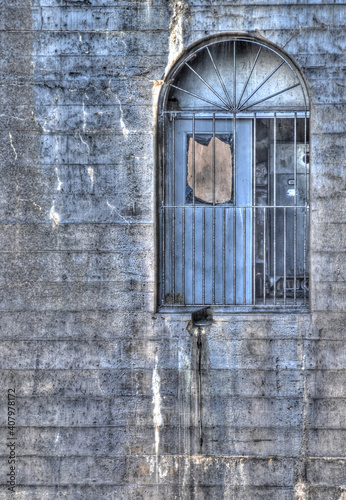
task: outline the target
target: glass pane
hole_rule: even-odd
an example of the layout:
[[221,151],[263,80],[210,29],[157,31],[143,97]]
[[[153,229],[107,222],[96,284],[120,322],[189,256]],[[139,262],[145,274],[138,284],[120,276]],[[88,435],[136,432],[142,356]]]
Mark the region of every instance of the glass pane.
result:
[[[255,203],[257,207],[256,211],[255,238],[256,297],[263,297],[264,290],[267,298],[279,300],[284,297],[287,304],[306,297],[308,290],[308,238],[309,224],[305,205],[308,201],[309,183],[309,146],[306,135],[309,125],[308,119],[300,118],[277,118],[276,122],[272,119],[257,119],[256,127]],[[267,220],[264,224],[265,212]]]

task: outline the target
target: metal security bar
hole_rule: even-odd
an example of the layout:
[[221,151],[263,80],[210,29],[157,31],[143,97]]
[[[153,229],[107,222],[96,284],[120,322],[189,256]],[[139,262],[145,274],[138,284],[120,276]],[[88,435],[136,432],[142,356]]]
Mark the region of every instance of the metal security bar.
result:
[[[165,295],[162,299],[162,305],[191,306],[220,305],[224,306],[237,305],[271,306],[306,305],[306,298],[308,294],[308,281],[302,269],[297,270],[297,260],[287,248],[287,234],[297,217],[304,223],[306,216],[306,206],[223,207],[205,207],[197,205],[193,207],[162,207],[163,217],[166,221],[174,217],[183,228],[180,234],[181,241],[174,240],[176,248],[172,247],[172,253],[175,257],[174,268],[176,273],[165,280]],[[254,212],[261,221],[263,237],[262,242],[265,259],[257,259],[256,255],[252,257],[257,269],[251,280],[248,275],[247,256],[251,243],[247,238],[246,223]],[[276,256],[275,262],[281,260],[280,267],[272,277],[268,273],[268,235],[270,231],[270,222],[276,212],[276,224],[282,224],[283,230],[281,237],[282,249]],[[236,239],[242,243],[235,248],[225,239],[226,229],[233,228],[234,219],[236,227]],[[288,263],[293,256],[295,264],[287,274]],[[240,257],[236,255],[236,249],[240,249],[242,262],[239,266]],[[220,244],[216,243],[218,231],[221,236]],[[198,248],[192,244],[193,240],[197,241]],[[304,270],[307,265],[304,260]],[[306,241],[300,243],[305,246]],[[190,229],[194,227],[195,233]]]
[[[171,176],[166,174],[166,195],[160,207],[160,218],[162,222],[162,274],[161,307],[199,307],[210,305],[223,307],[280,308],[307,306],[309,286],[307,269],[308,229],[308,145],[305,135],[307,127],[307,116],[287,115],[278,117],[275,112],[271,118],[258,118],[257,114],[247,118],[217,118],[214,113],[209,116],[191,116],[175,114],[171,136],[174,165]],[[229,151],[232,158],[232,196],[229,201],[218,203],[218,174],[219,170],[216,143],[218,137],[224,138],[228,132],[232,146]],[[210,178],[212,195],[209,201],[204,201],[197,196],[199,169],[197,165],[197,139],[203,142],[203,135],[208,140],[211,148]],[[186,160],[188,145],[192,146],[192,193],[186,194],[188,185],[186,165],[184,169],[176,168]],[[285,128],[287,137],[291,125],[292,131],[292,141],[282,142],[278,129]],[[239,151],[244,142],[253,144],[246,153]],[[265,162],[262,142],[267,141]],[[267,136],[263,140],[264,128]]]

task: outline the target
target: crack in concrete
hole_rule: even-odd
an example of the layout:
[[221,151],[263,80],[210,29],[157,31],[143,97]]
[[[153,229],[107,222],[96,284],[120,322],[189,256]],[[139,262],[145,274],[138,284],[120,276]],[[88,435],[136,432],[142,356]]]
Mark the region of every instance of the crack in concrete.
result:
[[45,132],[51,132],[51,130],[45,128],[46,124],[56,118],[57,107],[59,98],[57,93],[56,97],[55,95],[54,107],[52,112],[53,113],[47,116],[49,117],[46,117],[44,122],[42,126],[42,130]]
[[13,115],[5,114],[0,114],[0,118],[2,117],[6,117],[11,118],[22,121],[24,121],[24,119],[17,117]]
[[42,207],[38,204],[32,200],[28,199],[18,198],[18,201],[28,202],[31,203],[41,211],[42,211]]
[[79,137],[81,142],[87,147],[88,152],[88,156],[90,156],[90,148],[87,142],[85,142],[82,138],[80,133],[79,132]]
[[111,212],[115,211],[116,214],[128,224],[130,224],[130,222],[123,217],[117,210],[115,206],[110,204],[107,199],[107,201],[106,202],[108,207],[111,209]]

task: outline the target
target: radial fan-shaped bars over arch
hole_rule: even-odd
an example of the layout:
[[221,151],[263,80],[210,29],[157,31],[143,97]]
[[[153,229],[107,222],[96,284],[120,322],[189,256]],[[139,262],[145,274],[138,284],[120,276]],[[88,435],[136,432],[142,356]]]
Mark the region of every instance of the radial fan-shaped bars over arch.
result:
[[171,89],[169,100],[180,110],[204,107],[209,110],[237,113],[275,107],[277,111],[284,109],[307,110],[307,96],[300,76],[289,60],[285,58],[275,50],[252,40],[235,39],[214,42],[197,49],[186,57],[175,69],[169,84]]

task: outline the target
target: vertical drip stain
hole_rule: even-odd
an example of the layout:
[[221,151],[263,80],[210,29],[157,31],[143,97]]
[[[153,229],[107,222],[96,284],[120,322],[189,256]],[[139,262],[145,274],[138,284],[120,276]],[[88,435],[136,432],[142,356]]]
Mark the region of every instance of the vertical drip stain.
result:
[[202,379],[201,375],[202,355],[202,327],[198,327],[197,340],[198,365],[198,401],[199,423],[199,452],[202,453],[203,441],[202,413]]
[[156,474],[158,479],[158,461],[159,455],[160,433],[160,427],[162,424],[161,406],[160,385],[160,376],[158,370],[158,358],[156,354],[155,359],[155,364],[152,377],[152,384],[153,396],[152,400],[153,408],[153,418],[155,437],[155,444],[156,466]]

